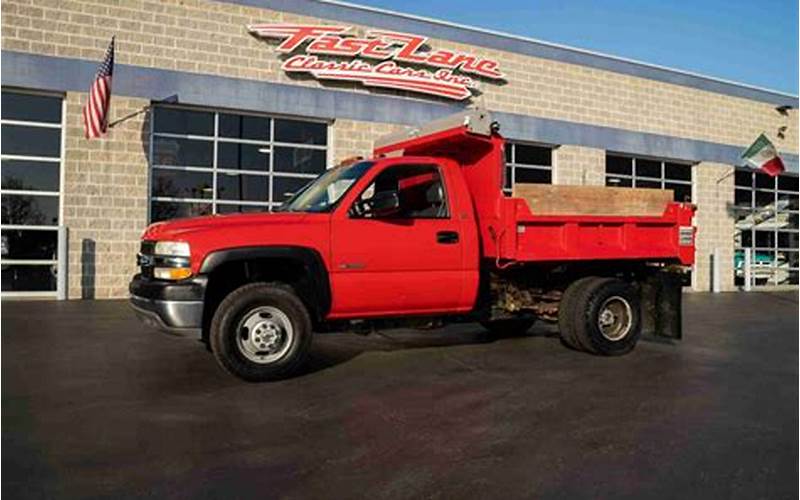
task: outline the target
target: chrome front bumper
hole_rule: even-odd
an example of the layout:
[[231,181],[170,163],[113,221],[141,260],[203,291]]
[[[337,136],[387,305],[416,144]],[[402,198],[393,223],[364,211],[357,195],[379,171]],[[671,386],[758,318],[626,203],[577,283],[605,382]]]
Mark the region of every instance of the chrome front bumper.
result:
[[205,283],[205,278],[196,278],[182,282],[169,282],[145,278],[140,275],[136,275],[129,286],[130,294],[130,305],[141,321],[147,325],[164,332],[174,335],[199,338],[201,334],[203,318]]

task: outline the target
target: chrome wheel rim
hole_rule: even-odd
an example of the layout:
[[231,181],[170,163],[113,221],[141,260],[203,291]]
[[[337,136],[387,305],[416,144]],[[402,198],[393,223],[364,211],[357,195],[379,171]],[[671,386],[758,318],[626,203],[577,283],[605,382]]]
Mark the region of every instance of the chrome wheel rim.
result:
[[625,298],[618,296],[612,296],[604,301],[599,310],[598,321],[598,327],[603,337],[610,341],[618,341],[627,336],[631,329],[633,316],[631,305]]
[[237,346],[241,354],[250,361],[260,364],[270,364],[280,359],[289,351],[294,335],[293,327],[287,315],[277,308],[270,306],[261,306],[251,310],[242,318],[237,326],[236,333]]

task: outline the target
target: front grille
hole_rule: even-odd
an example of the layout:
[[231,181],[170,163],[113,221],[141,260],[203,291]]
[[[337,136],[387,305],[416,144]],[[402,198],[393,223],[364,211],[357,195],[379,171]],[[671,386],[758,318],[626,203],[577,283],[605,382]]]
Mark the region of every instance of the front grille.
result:
[[155,241],[145,240],[141,242],[140,249],[140,253],[143,255],[153,255],[156,243]]
[[153,257],[156,241],[148,241],[146,240],[141,242],[139,255],[137,259],[137,263],[140,267],[141,273],[143,277],[149,278],[153,278],[153,267],[154,261]]

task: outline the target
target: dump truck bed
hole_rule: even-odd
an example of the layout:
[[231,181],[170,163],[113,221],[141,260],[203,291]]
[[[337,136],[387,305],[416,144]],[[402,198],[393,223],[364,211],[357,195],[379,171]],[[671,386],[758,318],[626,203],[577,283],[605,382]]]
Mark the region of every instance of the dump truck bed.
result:
[[694,230],[691,223],[693,207],[687,204],[669,203],[662,214],[657,216],[569,215],[540,215],[532,213],[526,201],[518,198],[508,198],[505,203],[508,214],[505,230],[499,246],[499,259],[511,261],[565,261],[588,260],[642,260],[673,261],[690,266],[694,260]]
[[512,197],[504,200],[507,225],[505,229],[508,241],[501,241],[500,259],[525,261],[586,260],[598,259],[613,260],[641,259],[648,260],[676,260],[688,266],[694,260],[694,230],[692,226],[693,205],[672,202],[672,190],[617,188],[585,186],[517,185]]

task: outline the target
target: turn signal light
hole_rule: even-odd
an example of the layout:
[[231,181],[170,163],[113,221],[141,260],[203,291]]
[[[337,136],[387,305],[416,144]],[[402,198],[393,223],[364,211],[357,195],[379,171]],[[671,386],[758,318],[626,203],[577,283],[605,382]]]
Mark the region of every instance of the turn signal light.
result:
[[156,279],[173,280],[181,280],[192,276],[192,272],[190,268],[180,267],[174,268],[158,267],[153,269],[153,275]]

